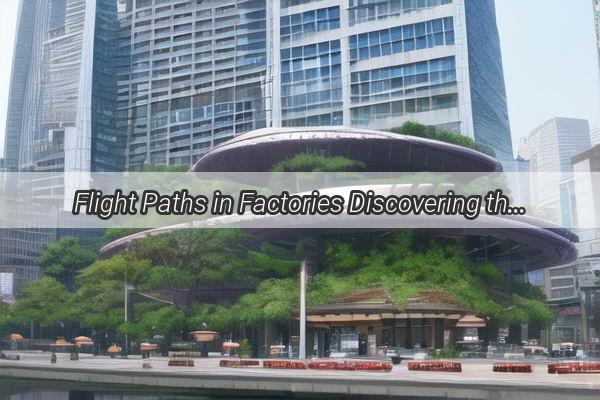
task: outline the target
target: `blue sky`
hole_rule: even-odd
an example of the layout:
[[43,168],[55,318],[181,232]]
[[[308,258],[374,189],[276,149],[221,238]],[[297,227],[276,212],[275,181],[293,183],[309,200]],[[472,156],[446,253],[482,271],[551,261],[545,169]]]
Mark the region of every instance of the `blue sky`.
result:
[[[501,37],[508,102],[514,146],[518,145],[520,137],[527,136],[530,131],[544,121],[555,116],[574,117],[589,119],[592,126],[600,127],[600,89],[597,52],[596,52],[592,10],[592,0],[496,0],[498,23]],[[2,0],[2,11],[0,15],[0,62],[0,149],[3,149],[5,123],[14,35],[19,0]]]

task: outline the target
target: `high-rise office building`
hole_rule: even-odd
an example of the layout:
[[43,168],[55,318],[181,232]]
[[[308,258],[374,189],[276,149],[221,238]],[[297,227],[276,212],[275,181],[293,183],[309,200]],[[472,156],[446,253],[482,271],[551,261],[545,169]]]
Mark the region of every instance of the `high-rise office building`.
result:
[[266,126],[266,93],[268,64],[267,5],[265,0],[188,1],[160,0],[128,0],[121,3],[121,49],[131,52],[131,63],[118,67],[118,99],[120,120],[128,131],[128,163],[130,167],[145,164],[191,164],[212,147],[241,133]]
[[115,123],[116,101],[116,42],[119,31],[116,2],[109,0],[21,0],[17,29],[6,132],[5,161],[10,170],[28,171],[79,172],[123,170],[124,166],[124,135],[117,132]]
[[330,0],[256,0],[238,1],[122,0],[121,5],[121,48],[131,52],[131,64],[119,67],[119,119],[128,130],[128,162],[130,167],[142,164],[191,164],[215,145],[243,132],[266,126],[294,126],[339,125],[389,129],[413,120],[462,133],[493,149],[500,159],[513,159],[499,41],[493,0],[401,0],[373,2]]
[[[119,56],[116,45],[119,32],[117,4],[114,0],[20,0],[6,129],[5,169],[12,171],[59,172],[57,176],[49,178],[36,178],[33,187],[37,198],[62,200],[63,194],[74,190],[78,182],[71,182],[72,174],[60,174],[66,172],[118,171],[124,169],[125,134],[117,132],[116,117],[116,67]],[[48,207],[43,207],[43,217],[34,206],[28,205],[31,220],[45,224],[45,228],[0,229],[0,271],[13,277],[15,291],[27,280],[35,279],[40,274],[39,257],[46,244],[60,237],[58,209],[51,217]],[[0,218],[11,220],[9,207],[23,207],[18,200],[5,201],[0,214]],[[13,182],[8,179],[0,184],[9,186]],[[57,209],[63,204],[56,202]]]
[[562,223],[566,226],[571,227],[577,218],[571,214],[575,211],[571,203],[573,188],[573,168],[571,162],[572,157],[591,147],[589,124],[587,120],[568,118],[554,118],[545,122],[530,133],[528,140],[530,155],[530,166],[531,172],[539,174],[533,175],[531,201],[541,209],[546,209],[555,214],[556,221]]
[[591,141],[591,145],[594,146],[600,144],[600,127],[595,127],[597,128],[592,129],[590,133]]
[[599,68],[600,66],[600,0],[592,0],[593,2],[595,28],[597,40],[598,54]]

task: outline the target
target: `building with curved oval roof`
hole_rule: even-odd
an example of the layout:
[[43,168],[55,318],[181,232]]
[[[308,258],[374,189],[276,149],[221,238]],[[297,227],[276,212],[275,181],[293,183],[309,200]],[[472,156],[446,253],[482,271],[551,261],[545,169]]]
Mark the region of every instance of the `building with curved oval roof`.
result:
[[[243,135],[219,146],[199,160],[194,167],[194,172],[242,172],[269,171],[273,165],[304,152],[318,152],[327,156],[341,156],[364,162],[368,171],[417,172],[421,171],[440,172],[501,172],[501,165],[494,159],[469,149],[441,142],[377,131],[340,128],[278,128],[260,130]],[[428,234],[441,237],[459,237],[463,239],[471,258],[479,262],[491,262],[498,266],[507,276],[508,281],[525,281],[528,271],[566,263],[576,259],[577,253],[573,243],[578,237],[559,227],[550,226],[542,221],[529,217],[511,219],[486,215],[471,228],[454,229],[450,219],[446,228],[427,229]],[[326,218],[322,227],[302,227],[302,217],[291,227],[285,227],[276,217],[262,216],[233,216],[223,217],[238,222],[245,218],[267,220],[266,226],[258,229],[253,223],[245,230],[252,235],[263,240],[293,241],[304,240],[309,243],[307,257],[302,264],[302,276],[306,275],[308,269],[318,269],[318,241],[329,236],[352,235],[394,230],[394,227],[345,229],[335,228]],[[204,220],[150,230],[119,239],[101,248],[101,254],[108,255],[125,249],[137,241],[146,237],[171,233],[185,228],[208,228],[216,226],[212,220]],[[303,358],[306,347],[306,309],[301,301],[300,318],[300,356]],[[422,340],[440,345],[442,338],[434,335]],[[420,340],[409,335],[408,341],[414,344]],[[437,331],[442,326],[434,324]],[[321,317],[315,319],[323,322]]]

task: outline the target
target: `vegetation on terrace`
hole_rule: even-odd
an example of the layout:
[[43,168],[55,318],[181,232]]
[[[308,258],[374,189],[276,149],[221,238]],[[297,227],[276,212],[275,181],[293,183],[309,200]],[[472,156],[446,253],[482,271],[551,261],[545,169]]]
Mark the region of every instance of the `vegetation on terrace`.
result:
[[408,121],[399,127],[391,129],[391,132],[404,135],[413,136],[444,142],[472,149],[481,152],[490,156],[495,157],[495,153],[493,149],[475,142],[473,139],[455,132],[443,130],[432,126],[428,126],[412,121]]

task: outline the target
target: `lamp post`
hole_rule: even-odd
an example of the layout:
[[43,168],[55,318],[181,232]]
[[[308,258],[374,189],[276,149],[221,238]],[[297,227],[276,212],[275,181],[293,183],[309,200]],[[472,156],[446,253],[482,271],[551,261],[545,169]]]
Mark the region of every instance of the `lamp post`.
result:
[[300,275],[300,324],[299,347],[299,359],[306,359],[306,286],[307,264],[307,260],[305,259],[301,262]]
[[[129,291],[135,290],[135,286],[129,285],[125,281],[124,290],[124,320],[126,324],[128,321],[128,307]],[[125,336],[125,354],[127,357],[128,353],[128,334],[126,331]]]

